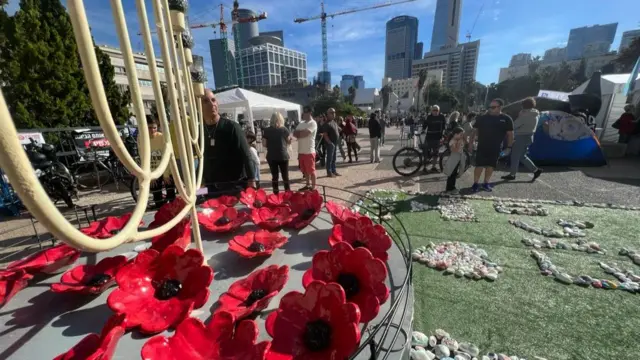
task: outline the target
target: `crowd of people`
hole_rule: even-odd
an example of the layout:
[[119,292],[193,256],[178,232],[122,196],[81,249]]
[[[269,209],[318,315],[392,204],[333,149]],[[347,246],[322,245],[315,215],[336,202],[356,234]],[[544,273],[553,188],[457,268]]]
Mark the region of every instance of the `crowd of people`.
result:
[[[521,162],[533,175],[533,182],[543,173],[526,155],[538,125],[540,114],[532,97],[522,101],[522,109],[515,120],[501,111],[505,103],[500,99],[494,99],[486,112],[482,114],[453,112],[446,117],[437,105],[432,106],[428,115],[418,118],[395,119],[397,126],[407,126],[412,135],[424,135],[423,152],[425,156],[425,172],[437,172],[436,163],[441,145],[448,145],[450,155],[442,170],[447,177],[445,191],[456,192],[456,179],[464,173],[470,161],[474,163],[472,191],[492,191],[492,175],[501,157],[510,157],[510,173],[501,178],[506,181],[515,180]],[[345,118],[338,116],[333,108],[314,118],[312,108],[305,106],[299,123],[293,128],[288,127],[283,116],[278,111],[273,114],[267,127],[262,130],[261,144],[271,175],[271,183],[274,193],[279,193],[281,183],[285,191],[290,189],[289,163],[293,154],[292,145],[296,139],[298,165],[306,184],[301,190],[315,189],[317,180],[316,165],[324,167],[328,178],[340,176],[336,166],[339,151],[343,162],[354,163],[359,161],[360,146],[356,140],[359,119],[350,116]],[[241,125],[218,112],[218,104],[214,93],[208,90],[202,99],[205,143],[203,158],[199,163],[203,168],[203,181],[210,197],[226,194],[236,194],[246,187],[258,187],[260,182],[260,157],[257,150],[255,133],[241,129]],[[372,112],[366,121],[370,143],[370,163],[381,162],[380,147],[384,144],[386,128],[391,124],[391,120],[379,111]],[[164,140],[156,119],[148,119],[151,142],[152,165],[157,166],[161,158],[161,150]],[[165,188],[168,197],[176,196],[173,182],[168,172],[152,184],[154,190]],[[629,127],[627,118],[621,118],[619,124],[622,142]],[[154,201],[159,204],[167,200],[154,194]]]

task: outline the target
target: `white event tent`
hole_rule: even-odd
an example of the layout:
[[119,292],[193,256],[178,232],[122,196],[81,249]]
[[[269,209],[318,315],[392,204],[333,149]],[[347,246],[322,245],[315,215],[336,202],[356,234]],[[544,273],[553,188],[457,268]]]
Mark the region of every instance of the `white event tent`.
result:
[[289,121],[300,121],[301,105],[275,98],[240,88],[235,88],[215,94],[219,107],[219,113],[228,113],[234,121],[238,114],[244,114],[244,118],[250,125],[251,130],[255,133],[254,122],[257,119],[269,119],[275,111],[280,112],[285,118],[292,116],[291,112],[296,111],[295,119],[289,118]]

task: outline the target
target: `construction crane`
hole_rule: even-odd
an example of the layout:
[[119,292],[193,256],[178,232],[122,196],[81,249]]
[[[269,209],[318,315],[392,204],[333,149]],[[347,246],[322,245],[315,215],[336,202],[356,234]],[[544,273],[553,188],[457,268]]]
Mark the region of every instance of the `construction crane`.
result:
[[485,3],[483,2],[480,8],[472,26],[471,30],[467,31],[466,38],[467,38],[467,42],[469,42],[471,41],[472,33],[474,30],[478,20],[484,8]]
[[[218,22],[207,23],[188,25],[189,29],[195,29],[210,28],[214,29],[219,28],[223,54],[224,53],[226,57],[229,52],[228,41],[227,25],[224,19],[224,5],[220,3],[220,21]],[[234,9],[232,12],[232,18],[236,14],[232,21],[232,25],[239,24],[257,22],[267,18],[267,13],[263,12],[257,15],[244,18],[240,18],[237,15],[237,10],[239,5],[237,0],[234,3]],[[225,58],[224,65],[228,84],[232,84],[232,78],[229,63]],[[243,78],[242,65],[240,60],[237,66],[240,70],[238,77],[238,85],[242,86]],[[239,58],[238,39],[237,31],[234,29],[233,33],[236,50],[236,57]],[[158,31],[153,30],[152,33],[156,33]]]
[[327,33],[327,23],[326,25],[327,18],[333,18],[337,16],[349,14],[357,12],[376,9],[404,3],[413,2],[418,0],[411,0],[389,1],[375,5],[362,8],[344,10],[329,14],[325,13],[324,0],[321,0],[321,14],[319,15],[307,18],[298,18],[294,19],[294,23],[300,23],[320,19],[321,21],[322,43],[323,68],[323,72],[328,72],[328,56]]

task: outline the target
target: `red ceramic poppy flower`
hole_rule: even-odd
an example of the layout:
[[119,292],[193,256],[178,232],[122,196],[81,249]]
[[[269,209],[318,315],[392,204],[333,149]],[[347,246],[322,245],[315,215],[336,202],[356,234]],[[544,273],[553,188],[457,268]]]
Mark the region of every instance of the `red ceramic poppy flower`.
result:
[[123,324],[125,318],[124,315],[115,315],[110,318],[105,325],[100,334],[91,333],[85,337],[77,344],[65,353],[58,356],[53,360],[110,360],[114,354],[118,342],[123,335],[125,331]]
[[208,287],[213,278],[213,270],[204,264],[204,257],[200,251],[192,249],[186,251],[179,246],[171,245],[162,253],[152,249],[141,252],[134,260],[119,271],[116,276],[117,287],[108,297],[107,304],[116,313],[125,315],[125,327],[129,329],[140,325],[140,332],[150,334],[160,332],[177,325],[190,314],[193,309],[202,307],[207,301],[209,294]]
[[256,208],[252,209],[251,216],[252,221],[260,228],[271,231],[279,231],[284,226],[294,220],[297,216],[297,214],[292,212],[290,208],[286,207],[277,207],[273,208],[263,207],[261,208]]
[[145,343],[141,352],[142,360],[263,360],[270,346],[270,342],[267,341],[256,343],[259,333],[257,324],[251,320],[243,320],[236,324],[233,315],[223,312],[214,314],[209,324],[205,325],[199,320],[195,318],[189,318],[180,323],[172,337],[157,336],[152,338]]
[[236,236],[229,242],[229,250],[235,252],[245,258],[252,258],[262,256],[270,256],[274,251],[276,249],[281,247],[288,241],[287,237],[279,232],[272,232],[265,230],[259,230],[256,232],[250,231],[244,234]]
[[362,248],[353,249],[347,242],[339,242],[329,251],[319,251],[313,256],[311,268],[306,271],[303,277],[303,286],[307,287],[313,280],[320,280],[326,282],[334,282],[340,284],[345,292],[347,301],[352,302],[358,305],[361,313],[361,322],[365,323],[374,319],[379,312],[380,306],[389,298],[389,290],[385,284],[387,273],[386,266],[381,260],[374,258],[369,250]]
[[362,216],[358,213],[353,211],[349,208],[333,201],[328,201],[324,204],[327,210],[331,216],[333,224],[338,226],[338,224],[342,225],[347,218],[353,217],[357,218]]
[[346,302],[344,290],[337,284],[315,281],[309,284],[304,294],[296,291],[289,292],[281,299],[279,308],[268,316],[265,326],[268,333],[273,338],[271,347],[266,359],[273,360],[305,359],[316,360],[340,360],[348,358],[357,348],[360,341],[360,330],[358,326],[360,318],[360,313],[357,305]]
[[228,233],[236,230],[246,222],[249,220],[249,215],[245,212],[239,212],[235,207],[227,207],[222,205],[214,209],[205,209],[201,212],[198,213],[198,220],[206,230],[216,233]]
[[248,207],[252,209],[257,208],[261,208],[267,205],[267,197],[266,192],[262,189],[257,190],[251,187],[241,192],[240,202],[244,204]]
[[201,205],[201,207],[206,208],[210,208],[214,209],[222,205],[228,207],[233,207],[237,204],[239,200],[238,198],[234,196],[225,195],[214,199],[210,199],[205,202]]
[[55,283],[51,285],[51,290],[58,293],[65,292],[70,292],[93,295],[102,293],[110,287],[115,284],[115,278],[118,271],[125,266],[128,261],[127,257],[123,255],[112,257],[108,257],[103,259],[95,265],[80,265],[68,271],[63,274],[59,283]]
[[10,271],[0,270],[0,307],[4,306],[13,296],[23,289],[28,286],[28,282],[33,276],[27,273],[21,269]]
[[291,191],[284,191],[277,194],[274,193],[267,196],[267,205],[272,207],[285,206],[290,206],[290,200],[294,193]]
[[65,244],[60,244],[47,249],[42,250],[23,259],[15,261],[8,265],[6,270],[15,270],[22,269],[26,272],[33,275],[38,273],[53,274],[65,267],[74,263],[80,256],[81,252]]
[[186,249],[191,243],[191,219],[184,219],[167,232],[152,238],[152,245],[150,248],[162,253],[169,245],[177,245],[184,249]]
[[293,195],[290,200],[292,213],[293,212],[297,214],[296,218],[287,225],[293,228],[299,230],[309,225],[317,216],[320,212],[323,202],[322,196],[315,189],[314,191],[300,192]]
[[186,204],[182,198],[178,197],[176,199],[161,206],[158,210],[154,215],[154,219],[149,226],[150,229],[160,226],[168,222],[181,212],[185,208]]
[[[101,239],[109,238],[118,233],[127,223],[131,217],[132,213],[128,213],[119,217],[115,217],[109,216],[102,220],[93,222],[87,227],[80,230],[82,232],[86,235],[96,238]],[[143,223],[141,220],[141,226]]]
[[392,240],[382,225],[376,224],[368,217],[362,216],[357,218],[347,218],[342,225],[334,225],[332,232],[329,238],[330,245],[333,246],[337,243],[343,241],[349,243],[353,248],[365,247],[377,258],[387,262],[388,256],[388,251],[392,244]]
[[272,265],[262,269],[253,272],[247,277],[237,281],[230,286],[226,293],[222,294],[219,299],[220,306],[214,312],[228,312],[234,315],[235,319],[242,319],[256,312],[260,312],[266,308],[273,297],[274,297],[282,290],[288,279],[289,267],[285,266]]

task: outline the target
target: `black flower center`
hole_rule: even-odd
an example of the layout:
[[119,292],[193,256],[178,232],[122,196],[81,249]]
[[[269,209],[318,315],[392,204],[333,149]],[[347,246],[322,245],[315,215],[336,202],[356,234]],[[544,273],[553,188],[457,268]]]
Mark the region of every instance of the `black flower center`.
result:
[[308,208],[303,211],[300,217],[301,217],[302,220],[309,220],[315,214],[315,210],[311,208]]
[[167,300],[178,295],[182,287],[181,283],[177,280],[173,279],[166,279],[157,287],[155,293],[155,297],[161,300]]
[[355,240],[352,244],[353,249],[362,247],[367,248],[367,245],[364,243],[358,240]]
[[112,229],[114,230],[110,230],[110,234],[115,235],[117,234],[122,230],[118,229]]
[[253,206],[256,208],[261,208],[263,206],[263,202],[259,200],[256,200],[253,202]]
[[329,348],[331,344],[332,330],[331,326],[326,322],[322,320],[316,320],[307,323],[305,329],[303,336],[303,341],[307,349],[312,352],[319,352]]
[[246,306],[250,306],[254,304],[256,301],[260,300],[265,297],[267,293],[265,290],[261,289],[257,289],[252,291],[248,297],[244,302]]
[[101,274],[96,274],[91,277],[86,283],[87,286],[91,286],[91,287],[104,285],[112,279],[112,276],[106,274],[100,273]]
[[218,226],[223,226],[228,224],[232,221],[226,216],[222,216],[215,221],[215,225]]
[[262,243],[256,242],[254,241],[247,249],[252,252],[261,252],[265,251],[265,247]]
[[348,299],[358,294],[359,290],[359,280],[355,275],[347,273],[341,273],[337,279],[337,283],[341,285],[345,292],[347,299]]

